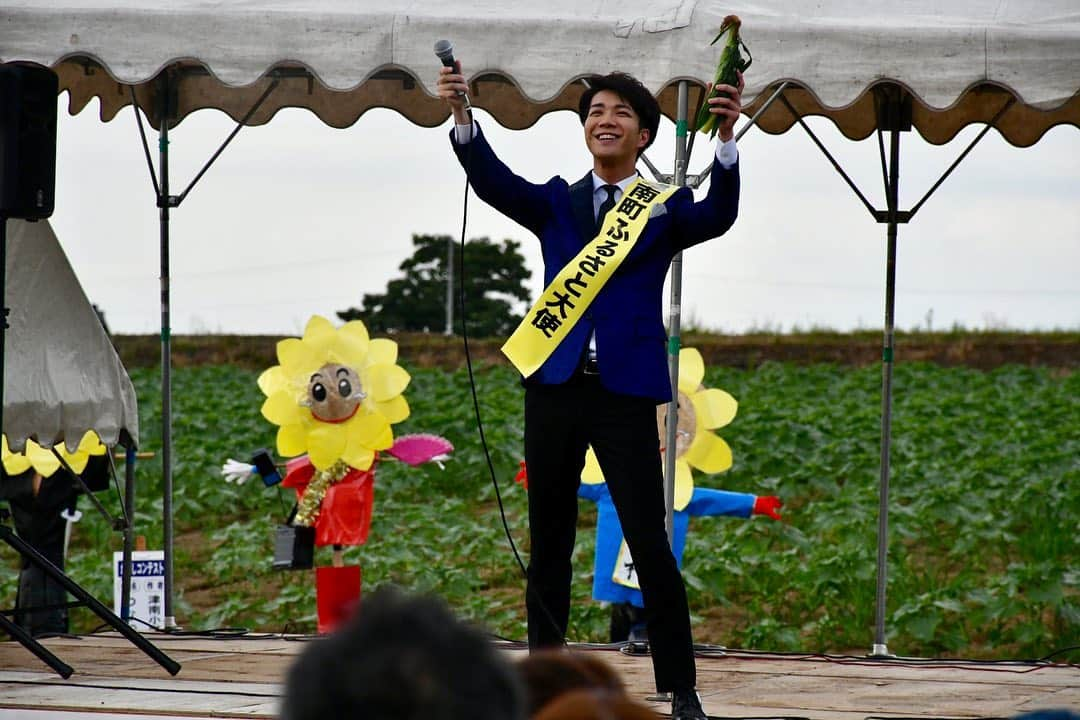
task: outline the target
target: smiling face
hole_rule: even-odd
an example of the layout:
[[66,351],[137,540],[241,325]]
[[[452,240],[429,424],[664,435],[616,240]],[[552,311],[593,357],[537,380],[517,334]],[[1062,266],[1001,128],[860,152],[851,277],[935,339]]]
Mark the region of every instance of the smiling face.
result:
[[338,364],[328,363],[312,374],[309,381],[307,401],[313,416],[318,420],[326,422],[340,422],[354,416],[364,397],[358,375],[352,368]]
[[649,131],[642,128],[637,114],[625,100],[611,90],[602,90],[593,95],[584,124],[584,132],[586,144],[597,165],[608,167],[629,165],[631,174],[640,150],[648,143]]

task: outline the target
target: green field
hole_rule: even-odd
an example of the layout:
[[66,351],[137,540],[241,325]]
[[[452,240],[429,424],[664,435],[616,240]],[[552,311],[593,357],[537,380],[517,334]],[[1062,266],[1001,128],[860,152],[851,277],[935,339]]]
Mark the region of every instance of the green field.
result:
[[[1080,431],[1080,373],[1009,365],[990,371],[901,362],[895,370],[887,634],[889,651],[902,655],[1029,659],[1053,655],[1057,661],[1080,661]],[[741,403],[737,419],[719,433],[734,447],[735,467],[721,476],[696,476],[698,485],[781,496],[785,503],[783,524],[762,519],[694,518],[684,565],[697,642],[756,649],[866,653],[873,641],[880,428],[880,367],[800,366],[767,362],[751,370],[709,367],[705,385],[729,390]],[[312,574],[271,570],[272,532],[292,501],[288,494],[254,479],[239,487],[223,482],[217,470],[227,457],[245,458],[257,447],[272,447],[275,428],[260,417],[256,372],[219,365],[174,370],[174,506],[176,529],[176,618],[186,630],[239,626],[266,631],[313,631],[315,606]],[[347,561],[362,565],[365,589],[387,582],[444,596],[457,611],[507,638],[524,638],[523,582],[502,528],[488,467],[480,448],[465,371],[409,368],[414,380],[406,394],[414,412],[395,432],[438,432],[458,448],[444,470],[384,462],[378,469],[374,520],[367,545],[346,550]],[[524,558],[527,553],[524,493],[512,482],[521,456],[521,389],[515,374],[502,367],[483,367],[476,376],[485,431],[512,535]],[[101,598],[112,598],[109,558],[122,543],[84,499],[85,518],[75,529],[69,571]],[[608,611],[590,599],[595,510],[581,504],[570,640],[605,641]],[[137,530],[153,549],[162,547],[160,459],[139,463]],[[142,450],[160,449],[159,371],[137,368],[132,373],[140,402]],[[92,630],[96,619],[78,610],[75,628]],[[4,579],[4,597],[14,598],[14,572]],[[115,511],[115,496],[100,497]]]

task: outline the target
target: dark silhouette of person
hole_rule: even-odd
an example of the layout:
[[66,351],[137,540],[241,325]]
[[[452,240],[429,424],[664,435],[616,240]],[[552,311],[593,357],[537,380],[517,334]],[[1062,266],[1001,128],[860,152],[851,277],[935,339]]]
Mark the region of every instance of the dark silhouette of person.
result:
[[364,597],[357,613],[337,630],[311,644],[299,655],[287,673],[281,720],[325,720],[332,718],[395,720],[523,720],[525,716],[520,680],[507,659],[501,657],[482,631],[457,619],[442,599],[431,596],[411,596],[387,585]]
[[[32,467],[17,475],[9,475],[0,466],[0,498],[9,502],[17,534],[60,570],[65,568],[65,533],[68,521],[63,517],[63,512],[74,513],[78,496],[84,491],[77,478],[66,468],[62,466],[49,476],[44,477]],[[60,606],[68,600],[65,589],[45,573],[38,565],[23,556],[21,565],[16,605],[15,621],[33,637],[68,633],[69,621],[67,609]],[[91,456],[80,475],[88,488],[95,491],[107,488],[109,476],[108,458],[104,455]]]

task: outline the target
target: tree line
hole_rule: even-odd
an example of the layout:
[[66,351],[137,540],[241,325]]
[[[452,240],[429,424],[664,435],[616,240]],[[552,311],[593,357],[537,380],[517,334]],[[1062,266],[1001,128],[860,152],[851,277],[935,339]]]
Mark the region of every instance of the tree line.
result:
[[515,311],[515,307],[528,302],[530,293],[524,285],[531,275],[520,252],[521,243],[510,238],[496,244],[486,237],[469,239],[464,248],[464,266],[462,270],[462,247],[448,235],[429,235],[413,234],[414,252],[399,266],[402,276],[389,280],[385,293],[364,294],[360,306],[338,311],[337,316],[344,321],[361,319],[373,333],[392,333],[402,331],[443,332],[447,325],[447,290],[449,285],[453,300],[453,334],[461,335],[461,289],[464,284],[464,312],[469,336],[480,337],[509,335],[522,319],[522,314]]

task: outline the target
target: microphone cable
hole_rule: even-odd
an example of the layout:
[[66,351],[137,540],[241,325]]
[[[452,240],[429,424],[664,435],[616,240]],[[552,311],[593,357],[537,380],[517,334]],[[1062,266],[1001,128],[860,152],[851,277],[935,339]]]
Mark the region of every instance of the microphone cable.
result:
[[462,221],[460,236],[460,251],[458,256],[459,305],[464,353],[475,418],[480,440],[492,485],[494,489],[501,521],[505,535],[526,584],[526,597],[530,592],[557,635],[562,636],[562,644],[566,646],[565,635],[537,591],[529,582],[529,574],[513,539],[506,516],[504,504],[483,426],[471,356],[467,327],[464,254],[465,256],[469,192],[471,185],[471,169],[473,145],[478,130],[473,117],[471,105],[466,99],[466,110],[470,121],[469,128],[470,135],[466,150],[465,165],[465,180]]

